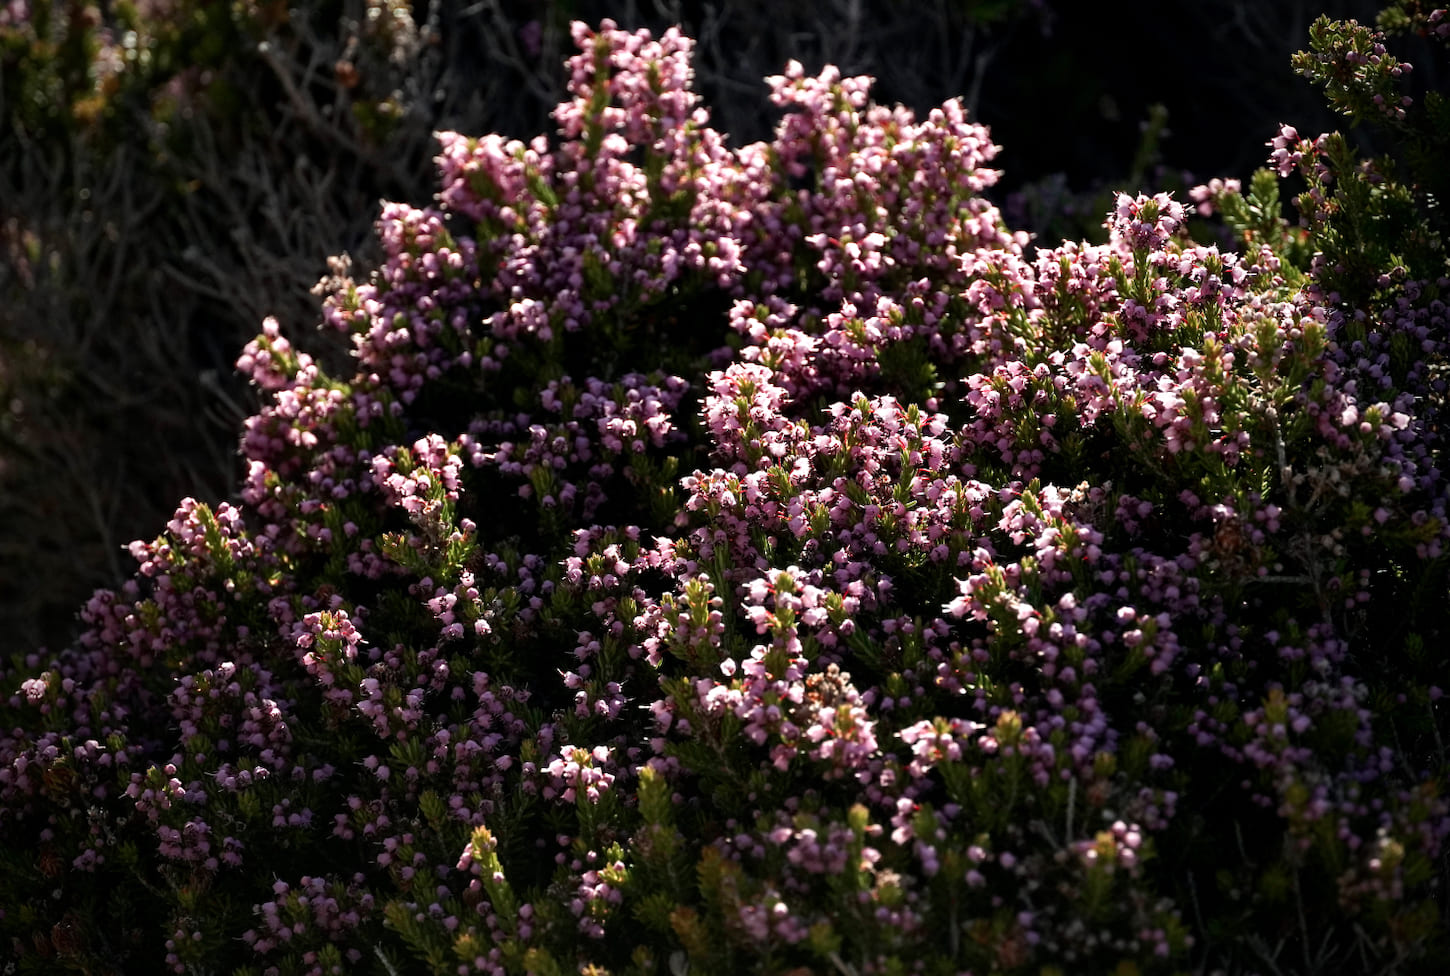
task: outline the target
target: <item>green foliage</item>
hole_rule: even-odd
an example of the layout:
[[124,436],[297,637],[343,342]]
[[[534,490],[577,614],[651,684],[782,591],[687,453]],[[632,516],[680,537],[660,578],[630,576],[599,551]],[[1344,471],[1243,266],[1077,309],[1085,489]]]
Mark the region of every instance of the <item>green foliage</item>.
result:
[[[1442,92],[1432,91],[1417,99],[1410,88],[1411,66],[1390,53],[1385,34],[1353,22],[1336,22],[1322,16],[1310,28],[1310,50],[1294,56],[1295,70],[1324,91],[1329,104],[1355,126],[1370,126],[1385,154],[1362,160],[1346,138],[1335,133],[1321,138],[1299,167],[1310,187],[1295,200],[1312,233],[1326,271],[1321,280],[1326,294],[1335,294],[1350,307],[1361,308],[1387,288],[1386,279],[1434,282],[1446,275],[1446,214],[1442,203],[1450,192],[1450,174],[1443,162],[1450,150],[1450,115]],[[1431,23],[1431,13],[1416,2],[1391,4],[1382,17],[1382,24],[1397,33],[1435,34],[1443,50],[1443,31]]]

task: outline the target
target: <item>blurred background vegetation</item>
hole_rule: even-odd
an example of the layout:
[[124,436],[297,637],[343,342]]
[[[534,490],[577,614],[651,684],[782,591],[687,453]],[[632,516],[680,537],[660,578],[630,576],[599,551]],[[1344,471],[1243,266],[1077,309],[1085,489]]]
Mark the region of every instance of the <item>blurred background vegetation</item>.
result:
[[327,273],[329,255],[348,253],[363,272],[371,259],[370,229],[380,198],[426,203],[433,193],[432,131],[445,128],[526,138],[551,129],[548,113],[562,97],[569,21],[613,18],[628,28],[679,25],[696,41],[696,86],[734,146],[768,137],[776,120],[761,79],[796,57],[812,72],[826,63],[877,77],[875,100],[923,110],[959,95],[1004,148],[998,200],[1010,222],[1046,241],[1097,234],[1109,191],[1178,188],[1216,176],[1248,178],[1281,120],[1310,133],[1335,127],[1320,99],[1288,66],[1317,14],[1374,20],[1374,0],[1111,0],[1090,4],[1060,0],[713,0],[478,0],[131,0],[0,0],[0,642],[13,652],[68,642],[79,604],[98,586],[113,585],[131,573],[125,543],[157,534],[180,498],[226,499],[236,482],[238,426],[254,407],[231,362],[269,313],[316,350],[314,284]]

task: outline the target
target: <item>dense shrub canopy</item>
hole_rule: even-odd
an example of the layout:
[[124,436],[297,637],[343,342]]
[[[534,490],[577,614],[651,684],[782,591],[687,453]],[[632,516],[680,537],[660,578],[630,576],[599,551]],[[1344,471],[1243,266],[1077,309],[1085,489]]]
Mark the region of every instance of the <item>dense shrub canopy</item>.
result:
[[[1182,200],[1121,194],[1100,243],[1034,249],[985,199],[997,148],[954,100],[923,116],[870,104],[870,79],[788,65],[769,85],[783,118],[772,141],[730,148],[690,91],[690,40],[580,25],[554,140],[439,133],[437,206],[384,205],[376,230],[386,260],[361,283],[339,259],[322,285],[325,324],[352,340],[354,374],[333,378],[269,321],[238,364],[267,398],[242,438],[248,473],[235,504],[183,503],[161,538],[133,545],[136,580],[91,599],[74,648],[13,662],[0,711],[1,926],[24,971],[329,972],[925,972],[1436,971],[1448,956],[1439,899],[1450,810],[1442,795],[1445,483],[1442,467],[1447,267],[1425,183],[1285,126],[1251,192],[1218,181],[1193,192],[1198,214],[1221,213],[1246,244],[1240,252],[1202,243]],[[1396,67],[1368,28],[1321,24],[1316,65]],[[1302,228],[1279,218],[1278,180],[1304,180]],[[1413,140],[1440,124],[1433,99],[1424,114],[1388,115]],[[1411,24],[1444,35],[1440,11]]]
[[[768,136],[779,114],[763,97],[762,78],[792,58],[880,76],[878,99],[925,107],[984,86],[984,70],[1017,24],[1045,23],[1040,2],[904,4],[897,0],[855,0],[847,5],[781,5],[760,0],[487,0],[468,4],[393,0],[150,0],[138,3],[31,0],[0,3],[0,373],[0,626],[11,649],[59,648],[76,637],[75,610],[97,586],[116,586],[133,571],[124,544],[165,524],[179,497],[227,498],[236,483],[236,429],[257,404],[231,363],[265,316],[275,316],[292,339],[316,318],[313,287],[328,255],[346,252],[367,268],[381,258],[370,231],[379,199],[427,200],[434,190],[435,129],[531,135],[549,127],[549,113],[565,93],[560,62],[573,47],[568,24],[613,15],[636,27],[682,28],[705,41],[692,55],[695,83],[709,98],[715,124],[741,143]],[[345,344],[313,338],[308,346],[330,364]]]

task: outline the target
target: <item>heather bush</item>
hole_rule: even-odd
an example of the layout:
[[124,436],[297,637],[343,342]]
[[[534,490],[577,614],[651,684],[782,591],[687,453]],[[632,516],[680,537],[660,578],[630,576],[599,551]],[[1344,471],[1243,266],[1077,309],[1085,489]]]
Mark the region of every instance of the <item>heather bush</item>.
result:
[[[1196,188],[1191,198],[1120,194],[1106,220],[1107,242],[1033,247],[987,200],[997,147],[955,100],[923,114],[870,103],[870,78],[790,64],[768,84],[782,118],[772,140],[730,148],[692,92],[688,38],[623,31],[578,25],[554,139],[438,133],[436,205],[384,204],[375,229],[383,258],[364,281],[339,259],[321,284],[324,328],[351,341],[351,366],[330,372],[270,319],[237,363],[264,398],[242,437],[247,474],[233,503],[183,502],[160,538],[133,544],[136,578],[90,599],[75,646],[10,662],[0,723],[0,924],[19,971],[696,973],[1439,972],[1448,957],[1440,897],[1450,816],[1443,790],[1446,490],[1442,454],[1447,274],[1429,152],[1357,162],[1342,139],[1278,132],[1264,176]],[[1405,73],[1367,27],[1322,22],[1301,71],[1375,104]],[[1429,96],[1384,119],[1416,147],[1444,138],[1440,102]],[[1405,2],[1386,25],[1450,34],[1445,16]],[[1194,239],[1192,206],[1240,236],[1238,251]],[[1280,214],[1280,176],[1305,180],[1297,227]]]
[[[748,0],[719,3],[547,2],[413,3],[396,0],[219,3],[194,0],[89,3],[73,0],[0,3],[0,272],[0,628],[17,647],[63,646],[77,635],[74,608],[98,585],[115,586],[130,573],[123,543],[162,524],[179,496],[223,497],[235,481],[235,429],[256,406],[230,365],[265,315],[275,315],[287,330],[316,314],[310,289],[328,255],[347,252],[364,267],[380,260],[369,230],[379,199],[424,200],[432,191],[433,130],[539,132],[564,91],[558,71],[571,18],[596,19],[611,10],[635,26],[683,24],[706,41],[694,64],[715,110],[737,137],[773,125],[759,78],[792,57],[883,74],[892,98],[929,106],[951,91],[976,92],[990,57],[1013,26],[1041,7],[1027,1],[926,5],[877,0],[790,8]],[[916,42],[922,35],[939,39],[928,51]]]

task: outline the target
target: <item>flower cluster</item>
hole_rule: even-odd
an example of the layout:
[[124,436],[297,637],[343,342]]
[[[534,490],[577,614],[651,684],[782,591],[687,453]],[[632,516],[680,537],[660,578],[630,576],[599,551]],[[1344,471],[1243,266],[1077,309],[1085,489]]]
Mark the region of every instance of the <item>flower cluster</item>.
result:
[[[442,135],[437,206],[385,205],[377,226],[384,259],[366,284],[332,278],[322,319],[352,337],[355,375],[338,380],[267,325],[239,363],[268,398],[242,438],[247,472],[236,506],[184,502],[160,539],[135,545],[136,581],[91,600],[78,646],[1,671],[0,822],[15,883],[0,894],[0,926],[34,968],[124,955],[126,967],[230,966],[239,973],[327,973],[375,959],[453,973],[670,972],[1168,972],[1265,966],[1265,946],[1289,943],[1383,966],[1444,959],[1435,877],[1450,847],[1437,642],[1449,636],[1435,594],[1450,523],[1441,459],[1446,281],[1387,274],[1368,307],[1344,305],[1282,227],[1240,255],[1195,242],[1186,206],[1166,194],[1117,198],[1103,243],[1030,249],[985,198],[996,146],[953,102],[925,116],[869,104],[870,80],[790,66],[769,85],[784,116],[773,141],[730,149],[690,90],[690,40],[605,25],[579,26],[555,140]],[[1322,148],[1284,132],[1271,164],[1304,168]],[[1195,192],[1200,208],[1239,215],[1240,186],[1221,183]],[[109,891],[161,893],[107,913]]]

